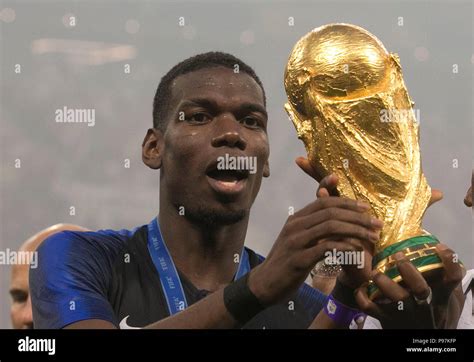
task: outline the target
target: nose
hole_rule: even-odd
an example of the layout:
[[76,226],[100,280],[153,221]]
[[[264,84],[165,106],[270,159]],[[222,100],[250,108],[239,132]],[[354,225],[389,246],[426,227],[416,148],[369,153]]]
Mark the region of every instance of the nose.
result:
[[217,128],[217,136],[212,138],[211,143],[213,147],[223,147],[225,146],[233,148],[236,147],[244,151],[247,145],[247,141],[243,137],[240,132],[240,125],[232,114],[227,113],[222,115],[217,119],[215,123]]
[[21,313],[21,328],[24,329],[32,329],[33,327],[32,307],[30,295],[27,300],[27,302],[23,307]]

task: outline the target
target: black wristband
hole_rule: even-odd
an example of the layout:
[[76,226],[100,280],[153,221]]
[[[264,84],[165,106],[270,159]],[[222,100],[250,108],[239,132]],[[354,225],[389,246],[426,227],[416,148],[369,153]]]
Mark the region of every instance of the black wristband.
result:
[[249,272],[246,275],[225,287],[223,292],[224,298],[224,304],[226,308],[236,321],[237,321],[242,325],[249,321],[256,315],[265,309],[257,298],[252,292],[248,286],[248,282]]
[[359,308],[354,296],[354,290],[340,282],[339,279],[336,279],[336,283],[334,288],[331,293],[334,298],[335,299],[341,303],[347,306],[355,309],[359,309]]

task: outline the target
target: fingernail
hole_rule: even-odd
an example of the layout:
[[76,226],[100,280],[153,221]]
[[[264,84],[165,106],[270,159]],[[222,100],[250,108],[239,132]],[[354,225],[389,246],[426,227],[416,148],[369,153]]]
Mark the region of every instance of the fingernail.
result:
[[398,261],[404,259],[404,254],[402,252],[398,252],[394,254],[394,258]]
[[359,209],[366,211],[370,209],[370,205],[366,203],[361,201],[357,201],[357,205]]
[[441,251],[448,249],[448,247],[446,245],[442,244],[438,244],[437,243],[436,248]]
[[382,228],[384,224],[383,221],[380,220],[375,218],[371,218],[371,225],[376,228]]

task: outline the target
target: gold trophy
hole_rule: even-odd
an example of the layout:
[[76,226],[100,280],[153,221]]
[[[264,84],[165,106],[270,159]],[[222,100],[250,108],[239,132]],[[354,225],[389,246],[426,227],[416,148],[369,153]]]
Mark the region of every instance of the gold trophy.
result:
[[[402,282],[393,255],[400,250],[417,268],[420,272],[425,273],[442,267],[442,263],[435,250],[435,246],[440,241],[421,228],[422,218],[431,196],[431,190],[422,172],[419,145],[419,125],[413,109],[413,105],[404,83],[398,55],[389,53],[376,37],[361,27],[347,24],[330,24],[315,29],[301,38],[293,48],[285,71],[284,82],[288,100],[285,107],[297,131],[298,137],[304,142],[310,162],[322,177],[335,172],[339,178],[338,190],[341,196],[370,203],[372,215],[385,222],[376,246],[372,266],[390,277],[396,282]],[[375,284],[371,283],[369,287],[369,294],[373,300],[378,294]]]

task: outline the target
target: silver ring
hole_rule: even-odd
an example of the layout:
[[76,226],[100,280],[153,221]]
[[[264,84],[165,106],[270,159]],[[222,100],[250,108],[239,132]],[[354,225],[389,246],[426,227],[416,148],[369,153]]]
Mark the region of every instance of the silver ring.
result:
[[426,298],[420,299],[413,295],[413,297],[415,301],[418,305],[427,305],[431,304],[433,295],[431,287],[429,287],[429,294]]

